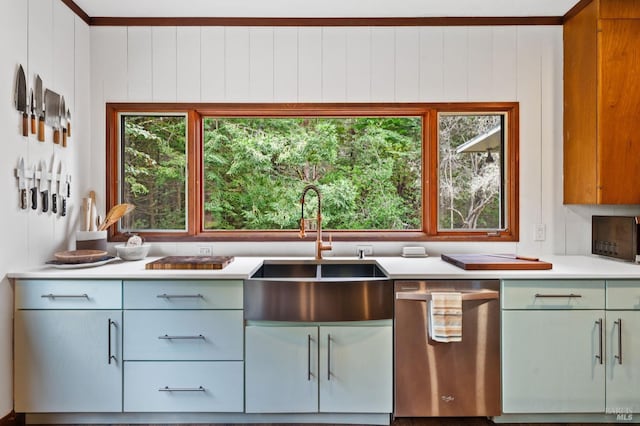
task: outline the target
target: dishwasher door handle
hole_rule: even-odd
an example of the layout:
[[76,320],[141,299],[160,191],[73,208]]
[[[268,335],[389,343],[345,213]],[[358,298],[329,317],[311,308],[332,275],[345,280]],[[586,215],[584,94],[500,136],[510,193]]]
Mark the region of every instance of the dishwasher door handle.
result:
[[[494,290],[465,291],[447,290],[443,290],[443,292],[457,292],[461,293],[462,299],[464,301],[479,300],[477,301],[488,300],[494,300],[499,299],[499,292]],[[396,299],[404,300],[427,301],[431,299],[431,292],[396,292]]]

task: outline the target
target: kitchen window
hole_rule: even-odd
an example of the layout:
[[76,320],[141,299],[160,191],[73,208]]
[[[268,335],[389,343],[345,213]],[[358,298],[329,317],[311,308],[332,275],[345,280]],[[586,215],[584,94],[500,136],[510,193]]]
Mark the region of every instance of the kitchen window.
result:
[[[151,241],[236,240],[297,240],[300,215],[300,196],[304,185],[314,183],[321,189],[323,228],[331,232],[335,240],[460,240],[517,241],[517,146],[518,103],[468,103],[460,104],[107,104],[107,158],[108,206],[127,201],[137,208],[122,220],[109,239],[122,240],[131,232],[142,234]],[[316,197],[307,197],[306,218],[315,217]]]

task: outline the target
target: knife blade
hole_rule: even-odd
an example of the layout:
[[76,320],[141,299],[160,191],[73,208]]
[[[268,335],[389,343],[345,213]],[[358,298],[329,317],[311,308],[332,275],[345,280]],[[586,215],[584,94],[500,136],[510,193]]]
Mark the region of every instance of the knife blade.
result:
[[62,129],[62,146],[66,148],[67,142],[67,137],[66,116],[66,112],[64,96],[62,96],[59,107],[59,113],[57,118],[59,127],[63,128]]
[[522,260],[531,261],[535,261],[535,262],[539,261],[539,258],[526,256],[516,255],[511,255],[489,254],[486,256],[494,257],[512,259]]
[[68,135],[67,135],[70,139],[71,135],[71,121],[70,123],[71,117],[70,111],[68,108],[66,112],[67,125],[67,129]]
[[20,209],[27,209],[28,202],[27,201],[27,179],[24,161],[24,157],[20,157],[17,172],[18,182],[20,197]]
[[49,177],[51,190],[51,196],[52,202],[51,209],[52,213],[56,214],[58,209],[57,208],[57,188],[58,176],[57,171],[58,173],[59,164],[56,156],[54,153],[53,159],[51,164],[51,168]]
[[45,116],[45,123],[50,126],[54,129],[54,143],[59,143],[59,131],[57,127],[58,123],[58,119],[55,117],[59,115],[60,105],[60,96],[56,93],[48,89],[45,89],[44,98],[45,108],[44,112]]
[[47,170],[46,162],[43,159],[40,163],[40,191],[42,199],[42,212],[45,213],[48,211],[48,197],[49,187],[48,189],[49,183],[49,174]]
[[64,192],[65,192],[67,198],[71,197],[71,175],[72,174],[68,173],[65,175],[66,189]]
[[31,122],[31,134],[35,134],[36,132],[36,123],[34,99],[34,93],[33,89],[30,89],[30,102]]
[[44,126],[45,122],[44,109],[43,101],[42,80],[39,75],[36,75],[35,94],[35,104],[36,112],[38,116],[38,141],[44,142],[45,138]]
[[37,192],[38,194],[37,181],[37,165],[34,165],[32,171],[32,185],[30,189],[31,197],[31,206],[32,210],[36,210],[37,209],[38,201]]
[[17,74],[14,95],[15,108],[23,113],[22,126],[22,136],[28,136],[28,122],[27,105],[26,82],[25,74],[22,65],[20,65]]
[[[60,215],[64,217],[66,214],[67,199],[66,195],[67,191],[66,187],[67,183],[66,180],[66,166],[62,160],[59,167],[60,172],[59,177],[59,184],[62,189],[59,193],[60,197]],[[64,186],[63,184],[64,181]]]

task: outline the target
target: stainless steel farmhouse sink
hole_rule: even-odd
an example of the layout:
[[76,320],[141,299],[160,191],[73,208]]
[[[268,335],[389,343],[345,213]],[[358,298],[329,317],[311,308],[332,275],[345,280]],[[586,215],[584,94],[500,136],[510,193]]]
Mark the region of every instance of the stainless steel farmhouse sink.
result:
[[346,321],[391,319],[393,310],[393,285],[387,275],[373,260],[357,261],[325,260],[266,260],[244,283],[244,312],[246,320],[295,321]]

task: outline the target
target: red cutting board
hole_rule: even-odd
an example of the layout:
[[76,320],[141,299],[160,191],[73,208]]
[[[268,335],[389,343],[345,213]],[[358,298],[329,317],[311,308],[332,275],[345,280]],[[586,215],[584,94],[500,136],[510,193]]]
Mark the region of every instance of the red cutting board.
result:
[[545,270],[552,269],[552,264],[547,262],[518,259],[514,255],[506,254],[495,255],[487,254],[442,254],[441,259],[465,270]]
[[158,269],[162,270],[171,269],[188,269],[195,270],[210,269],[208,270],[222,269],[234,260],[234,256],[167,256],[146,264],[144,269]]

